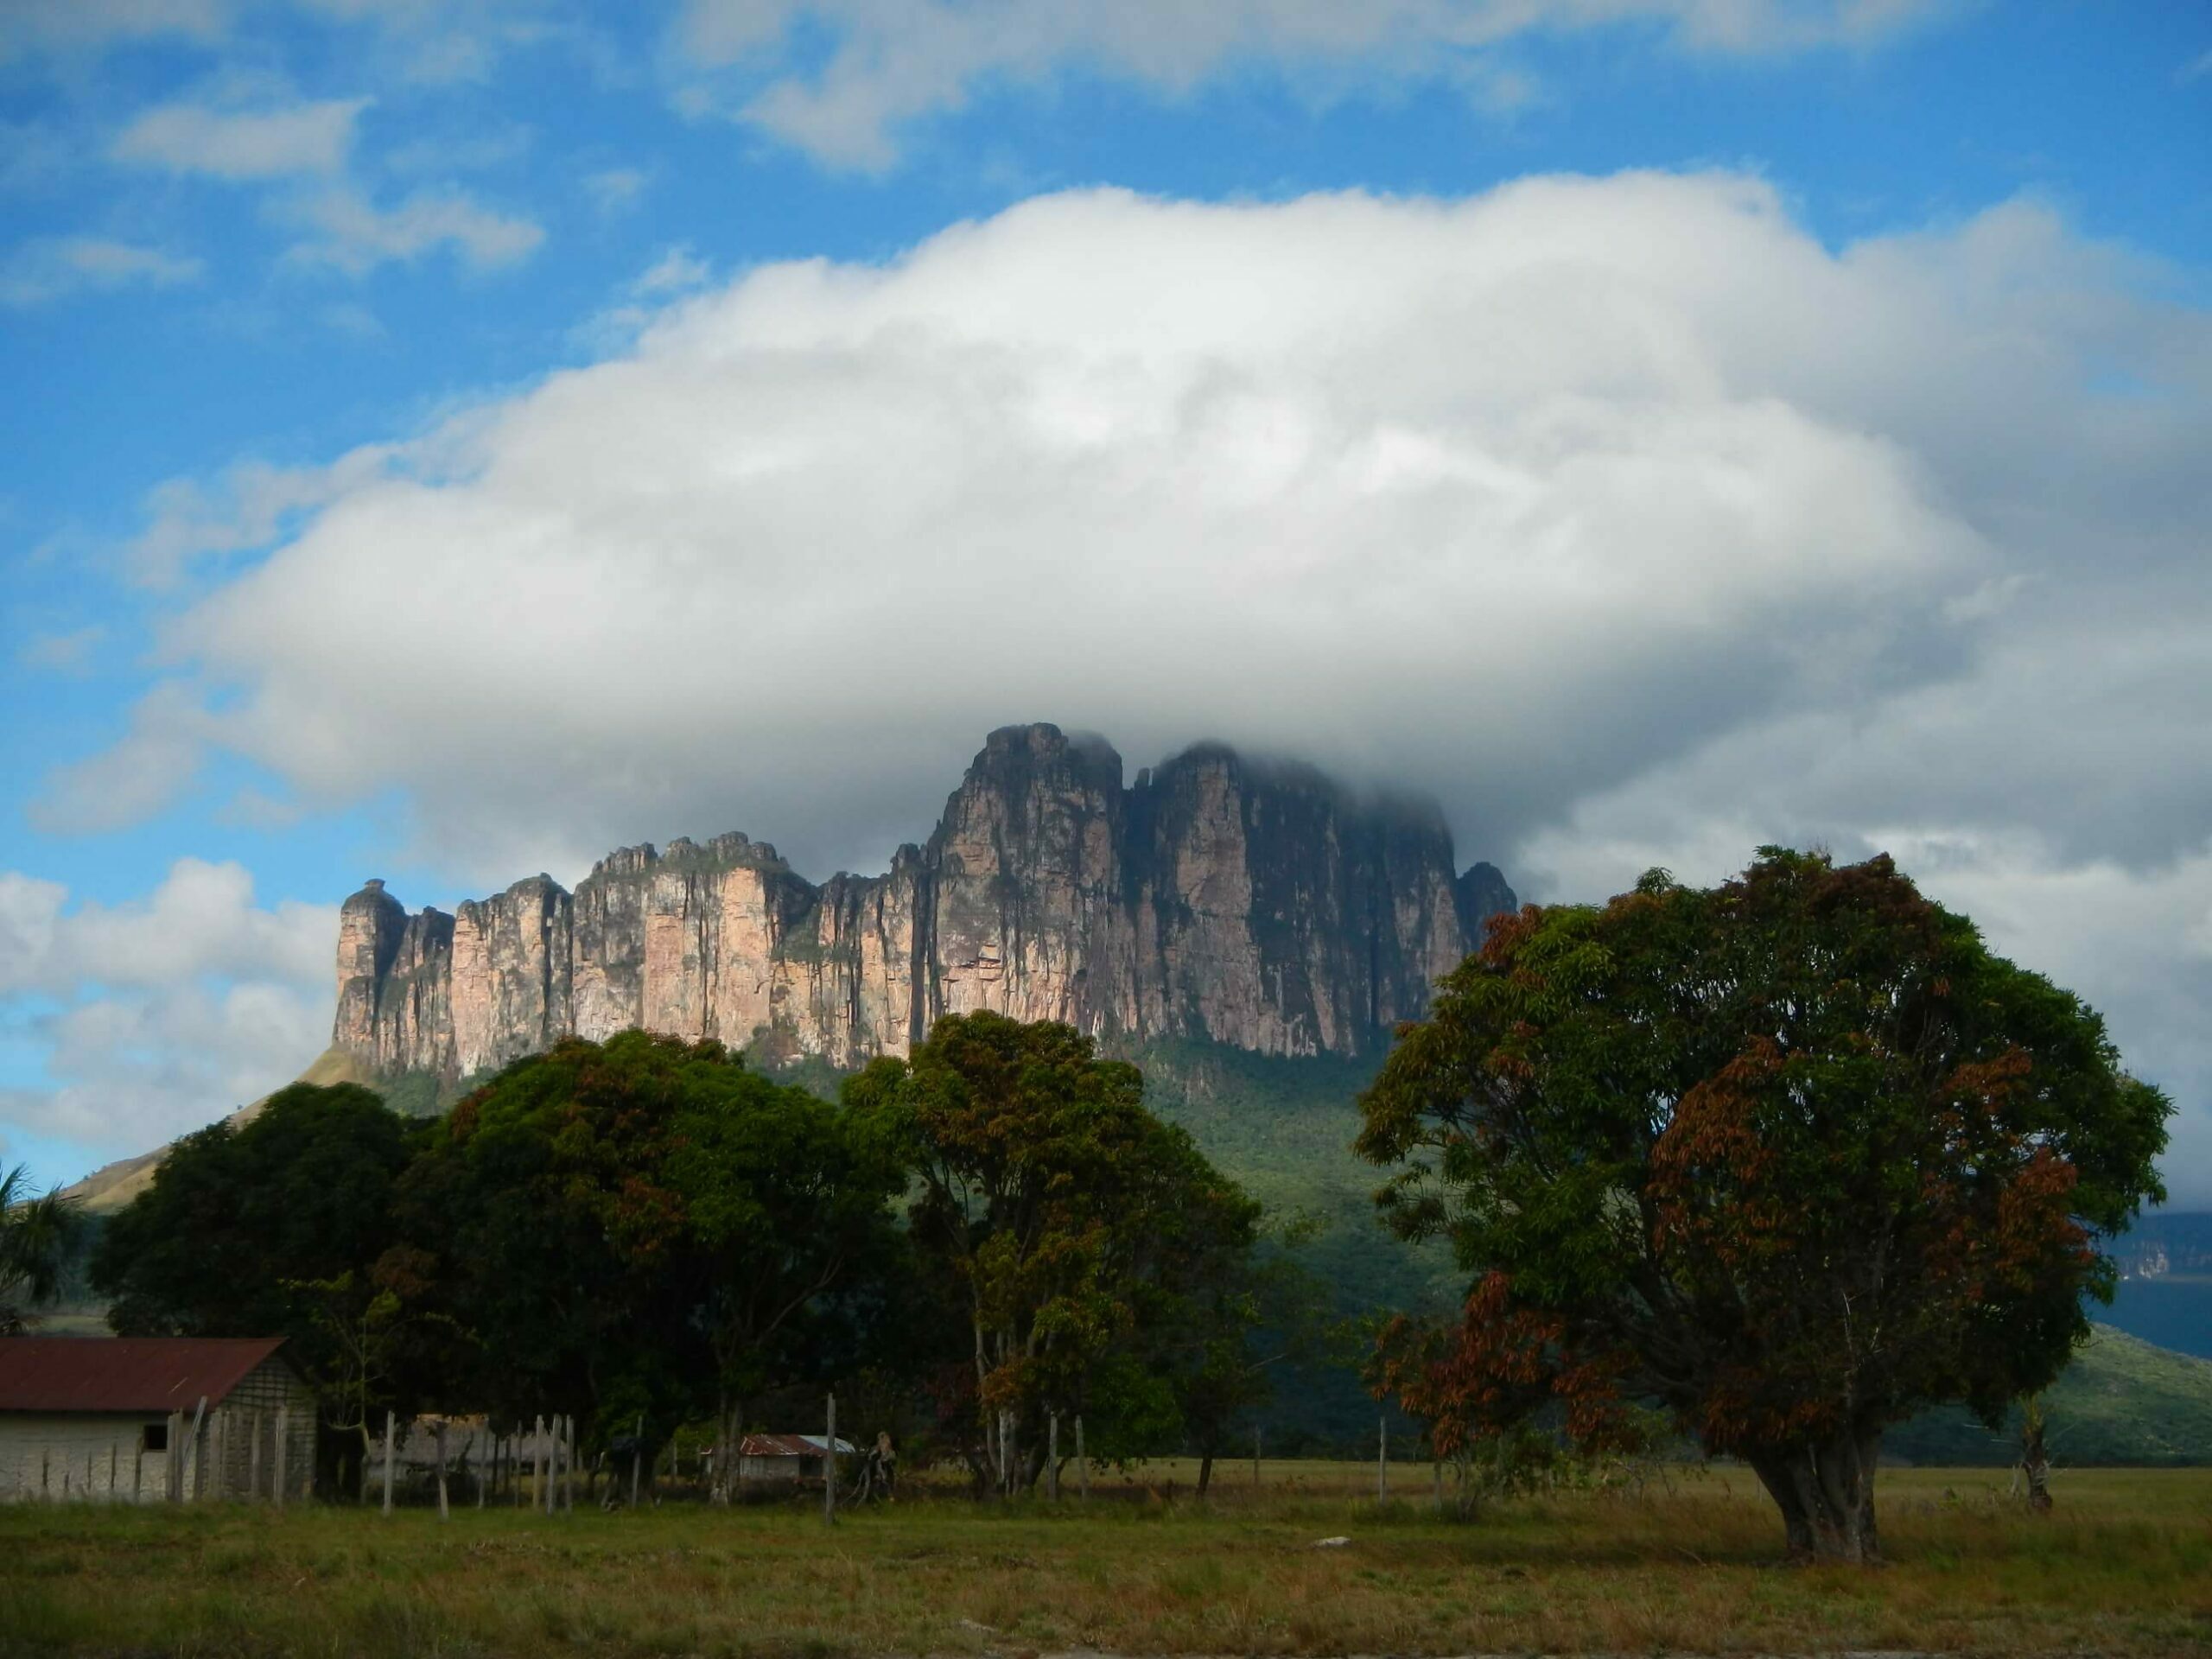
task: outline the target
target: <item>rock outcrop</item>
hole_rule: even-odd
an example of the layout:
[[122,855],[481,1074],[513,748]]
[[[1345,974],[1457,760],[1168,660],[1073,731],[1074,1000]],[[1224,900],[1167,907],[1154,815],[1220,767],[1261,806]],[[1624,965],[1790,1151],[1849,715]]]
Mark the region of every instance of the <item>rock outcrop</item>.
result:
[[1196,747],[1123,785],[1122,760],[1109,746],[1037,724],[992,733],[925,847],[902,846],[886,875],[805,881],[770,846],[739,835],[613,852],[570,893],[541,874],[489,899],[410,915],[374,880],[345,903],[340,918],[334,1047],[379,1076],[420,1071],[453,1080],[504,1065],[572,1033],[596,1039],[632,1026],[749,1047],[772,1059],[815,1054],[840,1067],[907,1050],[942,1014],[989,1008],[1024,1019],[1056,1018],[1109,1039],[1198,1037],[1271,1054],[1368,1053],[1384,1043],[1393,1025],[1426,1012],[1431,983],[1478,944],[1484,921],[1516,901],[1493,866],[1456,871],[1450,834],[1433,805],[1360,799],[1306,767],[1255,764],[1217,745]]

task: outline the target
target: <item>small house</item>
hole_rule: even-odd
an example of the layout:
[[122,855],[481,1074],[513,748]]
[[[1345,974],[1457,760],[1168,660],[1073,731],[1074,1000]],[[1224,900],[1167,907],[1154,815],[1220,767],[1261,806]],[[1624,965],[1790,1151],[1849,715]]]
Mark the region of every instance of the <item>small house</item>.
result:
[[303,1499],[312,1490],[316,1427],[315,1397],[282,1351],[283,1338],[0,1338],[0,1501],[183,1502],[218,1498]]
[[[828,1443],[824,1436],[793,1434],[756,1433],[745,1436],[741,1443],[738,1477],[741,1487],[763,1491],[820,1484],[824,1478],[824,1449]],[[838,1455],[851,1455],[855,1448],[840,1437],[835,1445]]]

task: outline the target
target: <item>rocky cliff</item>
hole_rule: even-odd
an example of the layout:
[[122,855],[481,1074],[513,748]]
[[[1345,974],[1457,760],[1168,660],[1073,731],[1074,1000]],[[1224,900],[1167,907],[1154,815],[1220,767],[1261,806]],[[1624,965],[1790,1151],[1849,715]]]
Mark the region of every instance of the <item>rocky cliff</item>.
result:
[[571,1033],[597,1039],[632,1026],[749,1047],[772,1059],[816,1054],[841,1067],[907,1049],[940,1014],[980,1009],[1065,1020],[1105,1039],[1200,1038],[1275,1055],[1371,1052],[1397,1022],[1425,1013],[1431,983],[1478,943],[1485,918],[1516,902],[1500,874],[1486,863],[1457,873],[1450,835],[1433,806],[1360,799],[1308,768],[1253,763],[1217,745],[1195,747],[1124,785],[1122,759],[1109,746],[1038,724],[992,733],[925,846],[901,847],[886,875],[805,881],[770,846],[738,835],[614,852],[570,893],[541,874],[489,899],[411,915],[374,880],[343,906],[334,1046],[378,1075],[423,1071],[451,1080],[505,1064]]

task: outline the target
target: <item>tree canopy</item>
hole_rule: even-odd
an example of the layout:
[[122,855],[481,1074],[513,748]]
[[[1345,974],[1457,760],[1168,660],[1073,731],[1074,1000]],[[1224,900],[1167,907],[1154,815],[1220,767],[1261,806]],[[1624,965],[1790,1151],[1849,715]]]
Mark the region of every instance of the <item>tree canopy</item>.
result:
[[395,1240],[391,1187],[410,1158],[410,1126],[370,1090],[353,1084],[296,1084],[279,1091],[242,1126],[223,1121],[185,1137],[169,1151],[146,1191],[107,1222],[90,1265],[92,1285],[111,1299],[109,1322],[122,1334],[205,1336],[283,1335],[308,1375],[327,1379],[343,1366],[325,1316],[327,1297],[308,1285],[346,1279],[365,1294],[369,1271]]
[[1193,1369],[1206,1363],[1205,1343],[1189,1339],[1199,1296],[1251,1249],[1260,1208],[1209,1165],[1185,1132],[1161,1122],[1142,1106],[1142,1077],[1135,1066],[1097,1058],[1095,1042],[1066,1026],[980,1012],[943,1019],[907,1060],[879,1059],[848,1085],[847,1098],[901,1142],[920,1184],[909,1218],[918,1249],[939,1262],[960,1287],[971,1342],[967,1453],[981,1483],[1007,1492],[1034,1483],[1046,1458],[1046,1417],[1088,1411],[1099,1435],[1086,1449],[1108,1455],[1173,1434],[1181,1411],[1173,1349]]
[[1391,1222],[1409,1237],[1446,1233],[1474,1283],[1459,1324],[1442,1342],[1401,1325],[1386,1342],[1382,1380],[1440,1439],[1496,1433],[1548,1411],[1586,1445],[1624,1432],[1630,1402],[1656,1401],[1710,1451],[1746,1459],[1782,1510],[1792,1551],[1865,1560],[1878,1554],[1872,1484],[1880,1430],[1929,1405],[1962,1401],[1988,1418],[2050,1382],[2088,1331],[2082,1298],[2110,1295],[2113,1268],[2097,1246],[2162,1194],[2154,1170],[2170,1107],[2159,1090],[2127,1075],[2100,1018],[2069,993],[1990,952],[1969,922],[1923,898],[1885,856],[1841,867],[1825,855],[1766,848],[1739,879],[1698,890],[1656,872],[1605,906],[1531,907],[1493,923],[1483,950],[1441,982],[1430,1020],[1406,1029],[1363,1103],[1359,1152],[1398,1172],[1378,1196]]
[[742,1395],[807,1372],[806,1344],[836,1294],[892,1250],[891,1199],[906,1184],[897,1157],[849,1112],[748,1070],[736,1051],[631,1030],[599,1044],[572,1039],[516,1064],[460,1103],[432,1135],[403,1192],[410,1236],[426,1242],[448,1308],[484,1358],[468,1385],[479,1402],[516,1413],[549,1402],[588,1418],[625,1423],[640,1413],[664,1425],[715,1403],[728,1421]]

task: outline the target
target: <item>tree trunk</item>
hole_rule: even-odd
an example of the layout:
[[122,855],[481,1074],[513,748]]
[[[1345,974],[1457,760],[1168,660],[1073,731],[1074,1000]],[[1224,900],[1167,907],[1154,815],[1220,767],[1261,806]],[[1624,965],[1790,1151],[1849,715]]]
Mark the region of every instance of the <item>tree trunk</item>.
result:
[[2046,1444],[2046,1423],[2039,1396],[2030,1396],[2024,1405],[2021,1459],[2018,1467],[2025,1483],[2027,1501],[2032,1512],[2048,1515],[2053,1507],[2048,1484],[2050,1466]]
[[1209,1448],[1202,1453],[1197,1486],[1197,1497],[1202,1500],[1207,1496],[1214,1460],[1213,1452]]
[[1793,1560],[1875,1564],[1880,1557],[1872,1492],[1880,1432],[1876,1429],[1765,1449],[1747,1457],[1751,1465],[1783,1515],[1789,1554]]
[[739,1446],[741,1437],[742,1403],[723,1394],[718,1402],[717,1439],[709,1486],[709,1502],[717,1505],[728,1505],[738,1488],[740,1459]]

